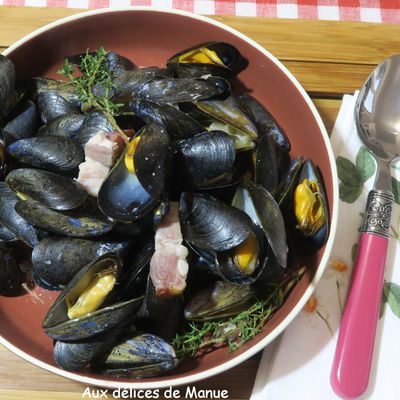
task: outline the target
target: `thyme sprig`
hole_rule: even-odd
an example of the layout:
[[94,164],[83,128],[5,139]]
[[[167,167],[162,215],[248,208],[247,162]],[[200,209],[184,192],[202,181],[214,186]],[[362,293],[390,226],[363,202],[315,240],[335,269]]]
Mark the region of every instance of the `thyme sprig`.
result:
[[276,310],[282,305],[287,293],[300,278],[304,271],[303,269],[287,277],[281,284],[274,286],[269,296],[265,299],[259,299],[251,306],[246,310],[231,318],[223,321],[209,321],[201,323],[190,323],[187,331],[181,334],[177,334],[172,343],[179,358],[192,357],[212,350],[217,347],[228,346],[230,351],[234,351],[253,338],[260,332],[265,324]]
[[[115,120],[114,116],[117,115],[119,110],[124,105],[115,103],[110,98],[110,94],[114,91],[115,87],[113,83],[113,77],[108,67],[107,58],[108,52],[101,46],[97,51],[90,53],[88,48],[81,59],[80,67],[72,63],[66,57],[63,66],[57,73],[63,75],[71,81],[74,86],[79,99],[83,105],[82,109],[95,109],[103,111],[115,130],[119,132],[122,137],[127,140],[126,136],[119,127]],[[81,73],[77,73],[78,68]]]

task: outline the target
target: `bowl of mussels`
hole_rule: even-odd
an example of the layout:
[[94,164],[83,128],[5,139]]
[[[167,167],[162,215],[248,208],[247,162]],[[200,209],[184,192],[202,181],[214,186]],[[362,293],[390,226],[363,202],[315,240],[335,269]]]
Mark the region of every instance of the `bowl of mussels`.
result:
[[238,32],[210,19],[185,13],[133,8],[124,10],[99,10],[73,16],[49,25],[20,40],[0,55],[0,342],[26,360],[55,373],[84,383],[110,387],[150,388],[190,383],[229,369],[263,349],[289,324],[307,302],[327,263],[336,226],[337,212],[337,185],[334,160],[325,128],[308,95],[288,70],[265,49]]

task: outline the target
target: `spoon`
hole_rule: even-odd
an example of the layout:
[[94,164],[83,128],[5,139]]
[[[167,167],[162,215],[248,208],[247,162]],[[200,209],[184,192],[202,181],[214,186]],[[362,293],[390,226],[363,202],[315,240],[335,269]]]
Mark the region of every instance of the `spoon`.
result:
[[356,102],[355,117],[357,130],[361,140],[374,154],[377,164],[377,174],[373,190],[369,192],[365,215],[358,246],[358,251],[354,266],[352,280],[340,327],[339,334],[331,375],[331,384],[336,394],[343,398],[356,398],[363,394],[367,388],[369,379],[378,317],[381,300],[393,199],[390,169],[392,161],[400,155],[400,55],[395,55],[385,60],[373,71],[360,92]]

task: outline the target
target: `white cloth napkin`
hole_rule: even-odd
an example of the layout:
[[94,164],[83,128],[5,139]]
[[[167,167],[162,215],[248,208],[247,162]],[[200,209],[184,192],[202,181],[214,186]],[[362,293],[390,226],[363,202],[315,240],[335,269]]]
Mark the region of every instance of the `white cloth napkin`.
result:
[[[345,201],[357,196],[357,190],[343,183],[339,211],[339,222],[329,265],[316,289],[312,298],[304,309],[277,340],[265,349],[260,364],[252,394],[251,400],[290,400],[294,399],[321,400],[338,399],[330,385],[330,372],[334,354],[341,314],[339,296],[344,304],[352,266],[352,250],[358,239],[358,229],[362,222],[368,191],[372,188],[374,176],[367,179],[357,200],[351,203]],[[385,274],[387,300],[384,307],[384,314],[378,324],[373,363],[369,387],[362,399],[391,400],[400,400],[400,285],[400,268],[399,206],[395,205],[392,217],[392,228]],[[336,156],[343,157],[358,165],[358,173],[365,174],[375,166],[358,137],[354,122],[354,109],[357,93],[353,96],[345,95],[331,138],[333,149]],[[400,165],[392,167],[392,176],[399,180],[400,176]],[[348,265],[348,270],[343,272],[337,271]],[[336,160],[347,163],[342,158]]]

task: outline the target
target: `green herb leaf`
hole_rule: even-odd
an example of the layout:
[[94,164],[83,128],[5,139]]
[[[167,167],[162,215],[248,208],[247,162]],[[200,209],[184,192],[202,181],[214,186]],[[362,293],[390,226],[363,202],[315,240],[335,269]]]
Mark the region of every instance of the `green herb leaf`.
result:
[[362,179],[359,171],[356,167],[351,161],[344,157],[338,156],[336,160],[337,167],[338,171],[338,176],[340,180],[344,183],[348,185],[355,186],[360,186]]
[[384,294],[385,292],[387,298],[387,302],[395,315],[399,318],[400,318],[400,286],[392,282],[385,282],[384,287]]
[[356,157],[356,168],[360,176],[362,182],[367,181],[370,177],[374,175],[376,168],[375,161],[370,152],[366,147],[361,147]]
[[353,203],[357,200],[361,193],[363,188],[362,184],[356,185],[351,185],[341,182],[339,185],[339,196],[341,200],[346,202],[349,203]]
[[396,179],[393,176],[392,179],[392,190],[394,197],[394,201],[398,204],[400,204],[400,182]]

